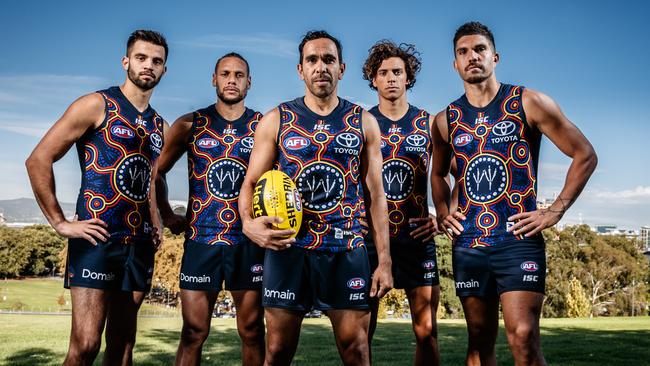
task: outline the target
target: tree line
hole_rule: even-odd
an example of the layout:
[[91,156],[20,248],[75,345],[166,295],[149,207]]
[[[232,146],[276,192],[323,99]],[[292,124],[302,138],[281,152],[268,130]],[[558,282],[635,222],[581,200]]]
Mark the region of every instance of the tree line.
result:
[[[592,232],[587,225],[568,227],[562,230],[552,228],[544,231],[547,255],[546,295],[543,310],[543,317],[574,317],[648,315],[650,310],[650,267],[637,241],[620,236],[602,236]],[[58,235],[48,225],[36,225],[22,228],[0,227],[0,278],[17,278],[31,276],[61,275],[65,265],[67,241]],[[157,253],[153,281],[152,299],[171,304],[178,304],[179,285],[178,281],[183,249],[183,237],[174,235],[166,230],[164,243]],[[459,318],[463,316],[461,303],[456,295],[452,272],[452,249],[450,240],[443,236],[436,237],[441,294],[438,316],[442,318]],[[408,315],[409,309],[405,294],[400,290],[393,290],[380,302],[380,317]]]

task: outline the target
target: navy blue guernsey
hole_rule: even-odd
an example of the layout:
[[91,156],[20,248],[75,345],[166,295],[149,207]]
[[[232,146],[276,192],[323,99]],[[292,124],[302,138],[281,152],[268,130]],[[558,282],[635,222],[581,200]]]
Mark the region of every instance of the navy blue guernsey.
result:
[[190,228],[186,231],[186,238],[203,244],[226,245],[235,245],[246,239],[243,234],[237,203],[241,186],[247,170],[254,139],[253,134],[262,114],[247,108],[240,118],[234,121],[228,121],[218,114],[216,106],[214,104],[193,113],[192,133],[187,146],[189,185],[189,198],[187,216]]
[[[536,194],[537,170],[541,132],[531,128],[527,122],[522,103],[523,87],[501,84],[499,91],[493,100],[484,108],[473,107],[464,95],[447,107],[447,115],[450,140],[458,168],[456,180],[459,187],[459,210],[468,218],[462,222],[464,230],[456,240],[455,245],[466,247],[494,246],[503,243],[523,239],[523,236],[516,236],[506,231],[513,223],[507,221],[508,217],[518,213],[536,211]],[[541,234],[536,237],[541,240]]]
[[396,121],[391,120],[382,114],[377,105],[368,111],[374,115],[378,122],[381,133],[381,148],[383,159],[382,178],[388,206],[389,232],[391,239],[396,239],[400,242],[411,240],[410,233],[412,229],[409,224],[409,218],[423,218],[429,215],[427,200],[428,174],[432,147],[429,124],[429,113],[413,106],[409,106],[407,113],[400,119]]
[[119,240],[125,243],[140,241],[151,241],[152,229],[149,200],[152,167],[159,155],[163,146],[163,119],[149,106],[144,112],[140,112],[128,101],[118,86],[97,92],[105,99],[105,118],[100,127],[86,132],[76,143],[77,151],[82,172],[82,180],[76,206],[76,210],[79,220],[98,218],[106,222],[112,240]]
[[339,105],[327,116],[319,116],[306,106],[301,97],[293,101],[281,104],[279,108],[281,120],[278,136],[278,161],[279,169],[289,175],[294,181],[302,196],[303,206],[303,222],[294,245],[310,250],[336,252],[347,251],[363,245],[364,243],[358,218],[363,206],[360,177],[361,154],[364,139],[361,124],[362,108],[339,97]]

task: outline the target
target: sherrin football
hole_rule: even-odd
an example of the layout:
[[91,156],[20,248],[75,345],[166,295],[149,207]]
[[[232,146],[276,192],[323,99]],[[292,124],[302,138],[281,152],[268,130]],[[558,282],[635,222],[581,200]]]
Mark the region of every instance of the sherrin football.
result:
[[291,178],[286,174],[278,170],[270,170],[263,174],[256,183],[253,195],[252,208],[254,217],[267,216],[275,216],[284,219],[281,223],[273,225],[273,228],[278,230],[293,229],[297,234],[300,228],[302,220],[302,204],[300,194]]

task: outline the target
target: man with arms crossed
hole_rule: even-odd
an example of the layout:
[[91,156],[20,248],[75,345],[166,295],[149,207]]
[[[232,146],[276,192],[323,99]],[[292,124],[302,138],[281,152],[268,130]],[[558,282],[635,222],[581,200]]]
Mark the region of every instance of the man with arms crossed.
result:
[[[371,48],[363,68],[363,76],[377,92],[379,104],[368,111],[377,119],[381,133],[381,147],[383,159],[382,178],[388,204],[390,246],[394,287],[405,290],[409,302],[416,341],[415,365],[439,365],[436,325],[436,314],[440,293],[435,244],[432,237],[436,230],[436,221],[429,217],[427,198],[427,181],[432,148],[430,128],[434,118],[429,113],[409,104],[406,92],[414,86],[421,64],[418,53],[413,45],[407,44],[398,45],[389,40],[381,40]],[[369,340],[371,342],[377,320],[378,302],[370,301],[372,311]],[[375,248],[370,237],[367,241],[371,269],[377,268],[377,260]]]
[[[306,34],[299,46],[300,61],[297,67],[299,76],[305,83],[305,96],[280,105],[263,117],[255,136],[255,145],[240,197],[239,205],[246,235],[259,245],[266,248],[263,302],[268,333],[265,365],[289,365],[295,353],[304,315],[314,307],[326,312],[332,323],[338,349],[344,365],[369,365],[369,356],[367,335],[369,322],[368,297],[381,297],[392,287],[391,264],[388,248],[388,236],[385,197],[381,181],[381,158],[379,130],[375,118],[359,107],[337,96],[337,85],[345,70],[340,42],[325,31],[313,31]],[[281,219],[265,216],[253,219],[251,207],[254,186],[259,177],[277,161],[280,169],[293,179],[302,195],[304,209],[302,226],[296,238],[287,238],[294,230],[272,230],[269,225]],[[366,205],[377,229],[373,233],[378,252],[379,264],[370,285],[370,271],[359,219],[364,204],[361,198],[361,184],[367,195]]]
[[[223,281],[227,290],[231,291],[237,311],[237,325],[242,344],[242,365],[262,365],[264,358],[264,327],[261,303],[262,267],[264,250],[250,241],[243,233],[237,205],[240,187],[245,175],[253,143],[253,133],[262,114],[245,107],[244,101],[251,84],[248,62],[238,53],[228,53],[216,62],[212,83],[216,88],[217,102],[204,108],[181,116],[172,126],[166,135],[166,144],[159,161],[157,183],[160,210],[164,225],[177,234],[185,230],[184,250],[180,278],[183,325],[176,361],[176,365],[195,365],[200,363],[202,346],[209,333],[213,309]],[[188,155],[189,179],[189,199],[186,217],[174,214],[168,200],[165,175],[186,151]]]
[[[493,36],[488,28],[476,21],[461,25],[454,37],[454,66],[464,82],[465,94],[437,115],[435,121],[432,187],[439,223],[454,237],[453,262],[456,291],[462,302],[467,322],[469,342],[466,363],[470,365],[496,365],[494,349],[498,328],[498,303],[502,306],[507,337],[516,365],[546,365],[540,346],[539,321],[543,301],[546,265],[544,244],[541,231],[556,224],[582,191],[597,164],[597,157],[591,145],[578,128],[567,119],[553,100],[540,92],[497,82],[494,70],[499,60]],[[536,188],[539,147],[542,135],[546,136],[564,153],[572,159],[564,187],[555,202],[548,209],[536,210]],[[459,189],[458,212],[449,212],[449,190],[443,179],[447,174],[452,156],[458,167],[456,178]]]
[[[25,163],[36,198],[44,214],[57,233],[69,239],[65,286],[70,289],[72,301],[72,327],[69,348],[64,365],[91,365],[100,348],[102,331],[106,325],[106,346],[103,363],[109,365],[130,365],[136,334],[137,312],[150,286],[156,247],[159,243],[157,230],[158,226],[154,199],[150,195],[155,164],[163,145],[163,120],[149,104],[153,90],[165,72],[168,49],[165,39],[161,34],[147,30],[136,30],[128,39],[126,53],[121,62],[127,76],[124,84],[83,96],[72,103],[64,114],[45,135]],[[77,202],[75,220],[67,222],[56,198],[53,166],[74,144],[76,145],[82,171],[82,182]]]

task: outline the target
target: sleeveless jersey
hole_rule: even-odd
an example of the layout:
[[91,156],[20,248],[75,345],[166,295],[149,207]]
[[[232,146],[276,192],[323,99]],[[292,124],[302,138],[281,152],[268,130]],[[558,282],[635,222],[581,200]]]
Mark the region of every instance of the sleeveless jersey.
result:
[[358,217],[363,207],[360,177],[361,152],[363,147],[363,135],[361,121],[362,108],[339,97],[339,105],[327,116],[319,116],[306,106],[301,97],[293,101],[281,104],[279,108],[281,119],[278,135],[278,168],[292,178],[301,194],[303,203],[303,222],[294,245],[310,250],[337,252],[350,250],[364,244]]
[[151,173],[153,164],[160,154],[163,144],[163,119],[150,106],[143,112],[139,112],[122,93],[118,86],[97,92],[105,99],[105,117],[100,127],[86,132],[76,143],[77,151],[82,172],[82,180],[76,206],[76,212],[80,221],[97,217],[107,223],[111,239],[119,239],[124,243],[131,243],[135,241],[150,241],[152,230],[149,201]]
[[388,204],[389,232],[391,239],[412,240],[409,234],[413,229],[409,224],[409,218],[423,218],[429,215],[427,199],[428,175],[432,146],[430,135],[429,120],[429,113],[410,105],[406,114],[399,121],[392,121],[380,112],[377,105],[369,111],[377,118],[381,134],[381,148],[383,159],[382,178]]
[[246,239],[243,233],[238,208],[238,200],[240,189],[244,179],[253,145],[253,133],[262,114],[247,108],[240,118],[234,121],[228,121],[219,115],[214,104],[207,107],[194,111],[192,133],[187,146],[189,186],[189,198],[187,216],[190,228],[186,232],[186,238],[205,244],[226,245],[234,245]]
[[457,183],[459,187],[459,209],[468,219],[462,222],[464,230],[454,244],[464,247],[494,246],[504,242],[522,239],[505,230],[514,223],[506,221],[508,217],[518,213],[536,210],[536,192],[537,170],[541,133],[528,125],[522,104],[522,95],[523,87],[501,84],[499,91],[493,100],[484,108],[473,107],[464,95],[447,107],[447,115],[450,140],[458,168]]

